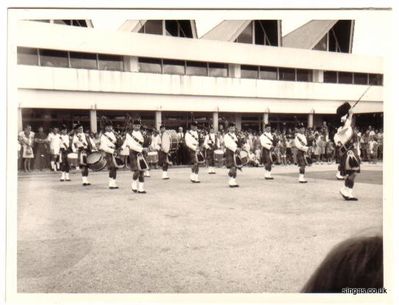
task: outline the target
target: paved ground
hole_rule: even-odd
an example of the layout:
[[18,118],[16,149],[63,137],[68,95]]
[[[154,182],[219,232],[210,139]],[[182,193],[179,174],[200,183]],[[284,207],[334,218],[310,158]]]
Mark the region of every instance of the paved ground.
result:
[[262,168],[245,168],[238,178],[240,188],[228,189],[226,169],[218,169],[217,175],[207,175],[202,167],[200,173],[201,185],[188,182],[189,168],[170,169],[170,181],[160,181],[160,170],[154,170],[146,182],[147,195],[138,195],[130,191],[131,173],[127,171],[118,173],[120,190],[107,190],[107,172],[91,174],[92,187],[83,187],[78,173],[72,175],[73,182],[60,183],[58,173],[36,173],[19,176],[18,229],[18,292],[125,292],[136,293],[143,292],[297,292],[333,245],[365,228],[382,225],[382,165],[363,165],[354,193],[361,199],[358,203],[345,203],[337,192],[343,183],[334,179],[336,165],[315,165],[307,170],[308,185],[297,183],[297,166],[274,167],[275,181],[264,181]]

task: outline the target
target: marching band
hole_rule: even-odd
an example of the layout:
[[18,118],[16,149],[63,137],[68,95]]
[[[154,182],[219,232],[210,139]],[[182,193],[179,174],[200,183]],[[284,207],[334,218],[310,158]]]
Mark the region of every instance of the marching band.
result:
[[[183,135],[182,131],[167,130],[165,125],[160,125],[160,132],[151,132],[147,134],[147,128],[141,124],[141,120],[127,117],[123,132],[114,130],[112,121],[102,116],[99,151],[95,148],[95,144],[89,135],[83,132],[83,126],[78,122],[69,133],[66,125],[62,124],[60,128],[54,128],[53,132],[47,137],[52,152],[51,167],[54,170],[60,169],[61,173],[60,182],[71,181],[69,174],[71,166],[70,158],[76,156],[82,177],[82,185],[87,186],[91,185],[88,180],[89,170],[100,171],[107,166],[109,173],[108,189],[119,189],[116,182],[117,170],[126,166],[128,158],[130,168],[133,173],[131,188],[134,193],[145,194],[144,183],[144,177],[149,177],[150,165],[159,165],[162,169],[162,180],[170,179],[168,175],[169,159],[171,155],[180,153],[183,145],[189,150],[191,166],[190,182],[199,183],[199,166],[205,163],[208,167],[208,174],[216,174],[215,166],[225,159],[225,165],[228,170],[228,187],[233,188],[239,187],[237,180],[237,169],[241,170],[251,159],[250,146],[231,121],[228,125],[228,130],[223,136],[210,126],[206,134],[198,129],[198,122],[194,121],[190,123],[190,129]],[[345,103],[337,108],[337,115],[342,123],[334,137],[334,142],[339,151],[339,166],[337,176],[344,178],[344,186],[339,192],[345,200],[352,201],[359,200],[352,195],[356,173],[360,172],[360,160],[357,151],[354,147],[356,135],[352,127],[353,110],[349,103]],[[310,149],[305,132],[305,127],[302,123],[298,123],[292,149],[297,149],[296,159],[299,169],[299,175],[298,182],[302,184],[308,182],[305,178],[305,168],[312,161],[309,155]],[[276,148],[276,142],[271,130],[270,124],[265,124],[264,131],[259,138],[261,150],[260,155],[265,171],[264,180],[273,180],[271,173],[273,161],[273,153]],[[25,136],[21,132],[20,139]]]

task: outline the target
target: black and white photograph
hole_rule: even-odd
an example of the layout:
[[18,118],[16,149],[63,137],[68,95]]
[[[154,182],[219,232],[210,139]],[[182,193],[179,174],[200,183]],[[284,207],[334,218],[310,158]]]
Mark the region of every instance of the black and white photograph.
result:
[[265,303],[291,297],[290,302],[325,301],[320,293],[337,301],[389,304],[393,301],[392,206],[393,138],[392,63],[389,51],[392,47],[392,7],[323,8],[257,7],[149,7],[132,5],[128,7],[10,7],[7,12],[7,288],[10,300],[34,302],[34,298],[60,303],[84,300],[146,302],[161,302],[195,294],[195,300],[241,301]]

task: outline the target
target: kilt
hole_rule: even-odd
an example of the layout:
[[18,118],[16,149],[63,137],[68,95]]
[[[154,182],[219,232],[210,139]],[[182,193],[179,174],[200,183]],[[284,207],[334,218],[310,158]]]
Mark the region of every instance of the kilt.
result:
[[78,161],[79,167],[82,167],[87,166],[85,167],[89,166],[87,164],[87,156],[90,152],[88,150],[82,149],[78,151]]
[[348,149],[347,151],[340,156],[340,163],[341,175],[342,173],[345,175],[349,175],[353,173],[360,173],[360,159],[355,149]]
[[131,171],[139,171],[137,159],[139,153],[135,151],[130,151],[129,157],[130,161],[130,167]]
[[261,163],[265,164],[266,165],[272,164],[271,153],[271,151],[263,147],[262,149],[261,158]]
[[307,164],[306,165],[305,152],[303,151],[298,149],[297,154],[297,163],[299,167],[305,167]]
[[59,163],[69,163],[68,158],[69,157],[67,157],[70,152],[69,150],[61,149],[60,152],[60,157],[61,157],[59,161],[61,162]]
[[190,161],[192,165],[196,165],[198,164],[196,155],[196,151],[195,151],[191,149],[189,149],[189,151]]
[[226,159],[225,164],[227,168],[230,168],[235,167],[234,156],[235,158],[235,152],[231,151],[230,149],[226,149]]
[[115,165],[113,161],[112,154],[104,152],[105,158],[107,162],[107,166],[108,170],[116,168],[115,167]]
[[158,160],[159,166],[161,166],[166,165],[168,160],[168,154],[163,151],[159,150],[158,152],[158,156],[159,162]]
[[214,166],[215,161],[214,160],[214,149],[207,149],[206,152],[206,156],[207,162],[209,166]]

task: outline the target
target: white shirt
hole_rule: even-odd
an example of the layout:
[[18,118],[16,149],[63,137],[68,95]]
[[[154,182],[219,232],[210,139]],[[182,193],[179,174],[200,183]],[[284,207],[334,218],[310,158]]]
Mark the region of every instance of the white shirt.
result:
[[112,132],[106,132],[100,136],[100,150],[112,154],[115,152],[115,144],[117,139],[116,138],[115,134]]
[[50,149],[53,155],[54,154],[59,154],[59,151],[61,147],[62,141],[60,136],[61,136],[60,134],[50,133],[47,138],[48,142],[49,140]]
[[295,146],[300,150],[306,152],[308,151],[307,140],[305,135],[303,134],[297,133],[295,136]]
[[264,132],[260,137],[260,142],[262,146],[263,147],[269,150],[270,150],[273,145],[273,141],[272,143],[273,138],[272,134],[269,132]]
[[196,131],[190,130],[186,132],[185,137],[185,141],[187,146],[192,150],[196,151],[198,147],[199,143],[199,139],[198,132]]
[[75,153],[79,148],[88,148],[88,143],[86,139],[86,136],[84,132],[80,133],[78,133],[74,134],[72,141],[72,149]]
[[237,144],[238,140],[235,134],[236,133],[226,133],[224,136],[224,144],[226,148],[234,152],[237,150],[238,146]]
[[210,149],[216,146],[215,145],[215,143],[217,148],[221,147],[220,146],[217,140],[216,134],[214,133],[210,133],[205,136],[204,145],[206,149]]
[[70,142],[69,135],[67,134],[65,135],[60,135],[60,140],[61,138],[60,144],[60,148],[67,149],[70,147]]
[[153,150],[159,151],[161,148],[161,137],[158,133],[158,135],[152,135],[151,148]]
[[141,152],[143,151],[143,147],[142,145],[144,142],[144,138],[141,132],[142,131],[134,131],[134,129],[131,133],[127,133],[126,136],[125,142],[123,143],[122,148],[129,147],[129,149],[134,151],[137,152]]

